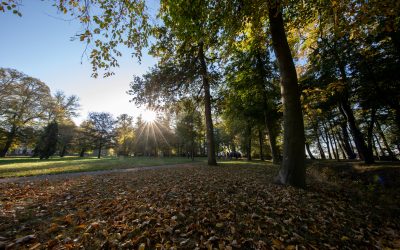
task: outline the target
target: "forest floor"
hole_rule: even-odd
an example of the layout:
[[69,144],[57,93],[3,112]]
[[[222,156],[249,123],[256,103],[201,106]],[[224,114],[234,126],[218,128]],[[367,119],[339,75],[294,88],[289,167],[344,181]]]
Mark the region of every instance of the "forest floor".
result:
[[95,175],[83,175],[64,178],[35,179],[0,184],[0,248],[21,249],[73,249],[77,248],[94,249],[169,249],[173,247],[180,249],[367,249],[375,248],[400,249],[400,166],[393,164],[365,166],[352,162],[310,162],[307,172],[307,188],[303,190],[271,184],[279,168],[271,164],[261,162],[232,161],[220,163],[218,167],[209,167],[199,163],[139,171],[106,173]]

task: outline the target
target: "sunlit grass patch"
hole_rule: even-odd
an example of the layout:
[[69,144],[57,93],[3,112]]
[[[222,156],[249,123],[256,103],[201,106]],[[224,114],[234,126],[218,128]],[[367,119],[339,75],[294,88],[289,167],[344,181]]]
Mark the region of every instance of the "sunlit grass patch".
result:
[[[150,166],[189,163],[193,161],[187,158],[179,157],[108,157],[99,159],[95,158],[64,157],[64,158],[57,157],[46,160],[40,160],[36,158],[18,157],[11,157],[9,158],[0,159],[0,178],[49,174],[53,174],[77,172],[95,171],[102,170],[121,169],[132,168],[142,166]],[[195,158],[195,162],[201,162],[205,160],[202,158]]]
[[265,161],[257,160],[249,161],[240,159],[236,160],[234,159],[232,160],[222,160],[218,161],[218,164],[223,165],[237,165],[244,166],[242,165],[255,166],[259,166],[266,165],[264,166],[271,165],[272,165],[272,162],[270,161]]

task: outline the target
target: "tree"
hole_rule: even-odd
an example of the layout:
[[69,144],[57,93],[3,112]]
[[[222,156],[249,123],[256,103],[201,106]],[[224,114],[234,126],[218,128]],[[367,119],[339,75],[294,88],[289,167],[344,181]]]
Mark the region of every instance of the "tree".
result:
[[84,157],[86,151],[95,147],[94,144],[93,140],[91,135],[92,127],[91,123],[87,120],[84,120],[77,129],[76,131],[76,135],[74,138],[73,142],[74,146],[78,149],[79,153],[79,157]]
[[114,74],[112,69],[119,66],[117,58],[123,56],[118,47],[121,43],[132,50],[132,56],[137,57],[140,61],[142,53],[142,48],[147,46],[150,33],[149,17],[147,13],[144,0],[132,1],[97,0],[81,1],[56,0],[56,7],[63,13],[71,15],[81,22],[82,26],[82,32],[76,34],[76,38],[82,42],[86,43],[88,48],[92,48],[90,56],[93,72],[92,76],[97,77],[99,68],[105,70],[104,76],[106,77]]
[[72,146],[75,137],[77,132],[76,131],[76,125],[71,121],[64,121],[64,122],[58,125],[58,143],[59,155],[60,157],[64,157],[67,152]]
[[[226,46],[225,56],[229,55],[228,64],[225,68],[224,78],[228,89],[222,93],[225,104],[223,111],[224,116],[231,120],[240,118],[243,121],[247,121],[247,133],[244,134],[248,137],[248,147],[250,150],[251,129],[257,129],[262,135],[262,130],[267,129],[272,159],[275,164],[280,163],[280,154],[277,145],[277,140],[278,132],[277,125],[279,121],[280,115],[278,111],[280,104],[279,98],[278,79],[276,66],[271,62],[270,55],[266,42],[267,33],[263,28],[263,22],[257,18],[253,18],[241,36],[235,39],[235,42]],[[259,140],[264,138],[259,134]],[[262,150],[262,141],[260,144]],[[250,124],[253,128],[249,128]]]
[[277,59],[280,72],[281,82],[281,90],[283,107],[284,135],[282,166],[277,178],[277,182],[291,185],[299,187],[305,187],[305,143],[303,117],[300,102],[300,93],[298,85],[297,75],[290,49],[287,40],[282,12],[283,6],[277,1],[270,3],[268,12],[272,42],[275,53]]
[[285,28],[285,21],[282,16],[286,12],[288,19],[286,24],[295,19],[292,10],[298,10],[298,4],[290,2],[284,4],[283,1],[270,0],[268,1],[235,1],[232,3],[228,2],[225,7],[225,11],[224,26],[227,33],[227,37],[232,41],[237,38],[237,34],[244,29],[245,25],[253,18],[267,17],[269,25],[268,30],[271,36],[273,50],[278,63],[280,78],[281,96],[283,107],[283,128],[284,132],[283,155],[282,163],[280,171],[276,179],[277,183],[290,185],[300,187],[305,187],[305,149],[304,126],[301,106],[300,101],[300,92],[298,84],[297,74],[289,45]]
[[58,126],[57,122],[53,121],[46,126],[41,136],[40,137],[36,150],[38,150],[38,154],[41,160],[42,159],[47,159],[55,153],[57,148],[58,134]]
[[[212,99],[210,91],[212,81],[210,71],[210,66],[207,61],[207,55],[211,52],[213,47],[217,46],[215,38],[218,31],[214,25],[215,17],[211,13],[216,13],[212,1],[194,1],[190,2],[184,1],[172,1],[166,0],[161,2],[160,15],[165,27],[158,29],[157,35],[160,37],[159,42],[153,50],[155,55],[161,58],[161,61],[181,61],[192,62],[192,65],[197,65],[196,76],[201,78],[205,119],[207,142],[208,165],[216,165],[214,129],[212,118]],[[180,83],[176,82],[179,88]]]
[[176,134],[178,138],[180,147],[185,149],[185,154],[189,154],[193,161],[196,151],[196,143],[198,140],[202,125],[201,118],[201,113],[196,109],[196,105],[194,101],[190,99],[185,99],[187,100],[182,100],[179,104],[180,109],[178,112],[176,126]]
[[0,86],[2,98],[0,100],[0,105],[1,109],[0,114],[0,125],[5,141],[0,151],[0,157],[5,157],[5,156],[16,137],[18,137],[22,129],[37,122],[45,117],[48,105],[51,99],[50,91],[47,85],[39,80],[12,69],[0,69]]
[[115,130],[116,150],[116,151],[118,155],[127,156],[131,155],[134,151],[135,130],[133,126],[133,117],[130,116],[126,114],[123,114],[118,117],[117,118]]
[[65,120],[69,120],[73,117],[75,117],[79,116],[78,111],[78,110],[80,106],[79,102],[79,98],[76,95],[66,96],[64,92],[62,91],[57,91],[54,96],[52,102],[50,103],[51,107],[49,107],[49,120],[50,120],[54,119],[60,123],[64,122]]
[[102,112],[101,113],[95,112],[90,112],[88,116],[86,129],[88,129],[87,133],[89,134],[92,139],[93,143],[98,151],[98,158],[102,157],[101,156],[101,152],[104,147],[110,147],[114,141],[115,133],[114,129],[116,121],[113,118],[111,114]]
[[58,142],[59,148],[59,154],[62,158],[67,152],[68,148],[72,146],[73,140],[76,135],[76,126],[72,119],[73,117],[77,117],[78,115],[77,111],[80,106],[78,97],[74,95],[66,96],[64,92],[60,91],[57,91],[49,104],[48,119],[57,121],[59,130],[59,138]]

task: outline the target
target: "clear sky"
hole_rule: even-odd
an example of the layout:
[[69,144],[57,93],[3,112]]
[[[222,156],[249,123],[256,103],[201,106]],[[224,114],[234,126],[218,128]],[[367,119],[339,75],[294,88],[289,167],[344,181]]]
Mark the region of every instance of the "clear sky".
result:
[[[16,69],[30,76],[40,79],[48,85],[53,93],[60,89],[68,95],[76,94],[80,99],[81,108],[80,112],[81,116],[74,120],[78,124],[87,117],[87,113],[91,111],[112,113],[116,117],[123,112],[136,117],[140,111],[134,104],[129,102],[130,96],[126,94],[134,75],[141,75],[146,72],[148,68],[157,62],[145,54],[140,65],[135,58],[131,58],[130,53],[127,49],[123,50],[123,57],[119,59],[120,67],[114,70],[115,76],[104,78],[100,77],[96,79],[91,77],[92,70],[88,59],[82,56],[85,45],[77,40],[71,41],[72,37],[80,30],[81,26],[78,21],[68,21],[69,16],[57,13],[56,8],[51,5],[53,1],[24,0],[20,9],[22,17],[8,13],[0,13],[0,67]],[[155,12],[154,7],[150,7],[150,11]]]

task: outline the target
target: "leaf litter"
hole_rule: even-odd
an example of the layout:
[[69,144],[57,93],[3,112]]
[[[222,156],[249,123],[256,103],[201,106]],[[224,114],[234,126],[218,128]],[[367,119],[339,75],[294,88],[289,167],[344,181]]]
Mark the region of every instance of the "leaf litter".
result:
[[[150,170],[132,173],[115,173],[104,175],[75,177],[67,180],[38,180],[22,183],[4,183],[0,185],[0,249],[175,249],[372,249],[400,249],[399,204],[393,201],[387,204],[369,189],[364,190],[352,182],[343,182],[333,186],[319,180],[310,175],[307,189],[303,190],[271,184],[278,168],[270,165],[228,166],[209,167],[196,165],[198,167]],[[398,192],[391,192],[398,195],[390,198],[399,200]]]

